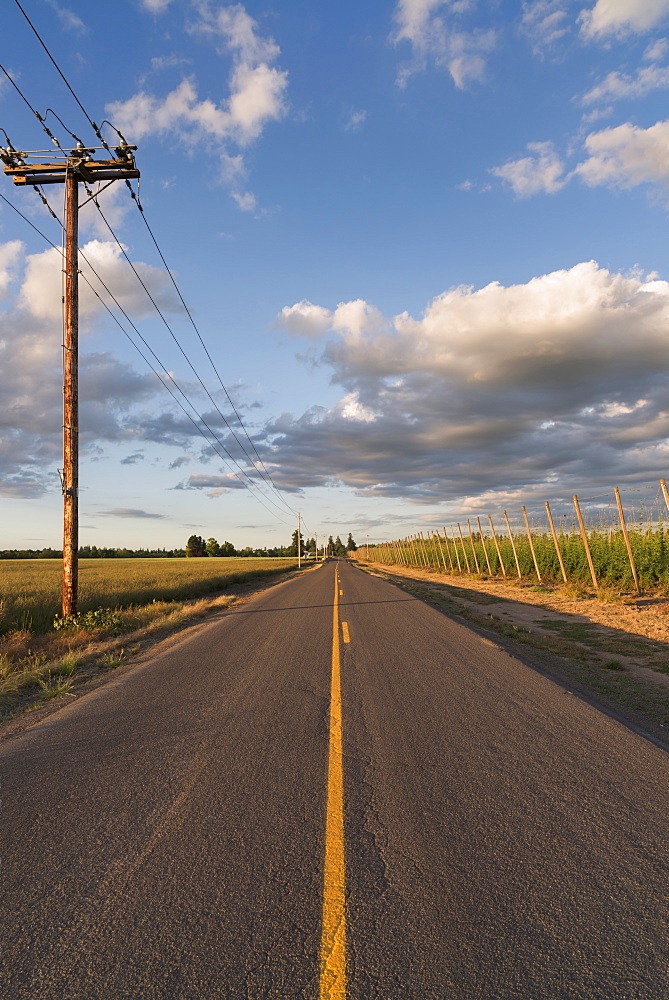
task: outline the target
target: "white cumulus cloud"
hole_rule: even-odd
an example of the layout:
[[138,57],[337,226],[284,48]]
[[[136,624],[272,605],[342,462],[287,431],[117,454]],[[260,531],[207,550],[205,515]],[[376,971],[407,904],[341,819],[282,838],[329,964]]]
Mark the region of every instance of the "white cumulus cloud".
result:
[[596,103],[613,101],[625,99],[639,99],[654,91],[659,90],[669,89],[669,68],[653,64],[645,67],[640,67],[634,75],[623,74],[618,71],[612,71],[600,82],[583,95],[580,102],[585,106]]
[[644,33],[654,28],[669,16],[669,0],[597,0],[593,7],[583,10],[580,15],[581,31],[587,39],[598,39],[610,36],[622,36],[632,33]]
[[529,197],[537,194],[557,192],[573,179],[579,179],[590,187],[603,186],[613,189],[624,189],[646,184],[664,190],[669,186],[669,119],[658,122],[646,129],[629,123],[592,132],[583,141],[583,158],[569,172],[564,160],[559,156],[551,143],[535,143],[527,145],[531,155],[515,160],[489,170],[492,174],[508,184],[518,197]]
[[482,80],[485,73],[487,55],[496,45],[496,35],[493,29],[485,30],[478,28],[467,30],[461,22],[473,5],[465,0],[398,0],[394,13],[395,31],[391,38],[397,44],[406,43],[410,44],[412,59],[401,67],[398,77],[399,86],[405,86],[408,79],[413,73],[425,68],[430,62],[447,69],[457,88],[464,89],[469,82]]
[[246,171],[241,155],[231,152],[231,145],[243,148],[258,139],[269,122],[279,120],[285,115],[288,74],[273,64],[281,51],[275,42],[258,34],[257,25],[241,4],[219,8],[204,2],[196,5],[198,18],[189,29],[211,39],[223,55],[232,59],[224,95],[218,99],[200,96],[198,81],[194,75],[186,76],[171,92],[160,96],[141,90],[126,100],[113,103],[106,108],[117,126],[135,141],[150,135],[178,136],[192,149],[206,141],[217,148],[221,164],[221,177],[230,187],[241,208],[249,210],[251,195],[239,187]]
[[[0,245],[0,276],[9,268],[16,277],[16,289],[9,288],[3,326],[8,330],[20,330],[20,336],[0,336],[0,495],[16,497],[37,497],[48,489],[60,489],[56,471],[61,459],[62,436],[61,307],[62,256],[55,248],[25,257],[21,244],[16,242]],[[80,360],[81,448],[84,455],[93,449],[98,453],[107,443],[128,441],[135,448],[140,441],[151,440],[185,447],[194,429],[174,420],[154,373],[140,374],[108,352],[87,353],[87,333],[105,311],[82,279],[80,283],[80,311],[81,355]],[[127,311],[136,318],[154,310],[124,261],[116,244],[91,241],[81,248]],[[158,301],[167,309],[171,302],[166,273],[140,262],[137,268]],[[154,410],[149,418],[143,408],[158,395],[167,411]],[[90,272],[83,259],[79,261],[84,275]]]
[[10,283],[17,267],[18,267],[23,253],[24,247],[21,241],[15,240],[0,245],[0,299],[4,297],[9,289]]
[[332,313],[323,307],[315,305],[307,300],[303,300],[293,305],[284,307],[276,318],[276,325],[295,336],[303,336],[315,339],[322,337],[331,327]]
[[602,185],[614,188],[627,188],[646,183],[654,184],[663,188],[669,184],[669,119],[644,129],[629,123],[590,134],[586,137],[585,146],[588,156],[575,169],[574,173],[590,186]]
[[541,193],[552,194],[562,189],[567,182],[564,163],[557,153],[551,142],[528,143],[529,155],[491,169],[492,174],[507,183],[518,197],[525,198]]

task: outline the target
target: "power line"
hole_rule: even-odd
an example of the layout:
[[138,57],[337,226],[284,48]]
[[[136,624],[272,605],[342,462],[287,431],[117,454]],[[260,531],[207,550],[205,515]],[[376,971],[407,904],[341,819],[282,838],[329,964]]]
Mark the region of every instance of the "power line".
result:
[[[57,138],[46,125],[46,116],[51,111],[68,133],[74,138],[81,142],[79,139],[64,126],[62,120],[51,109],[47,109],[44,117],[36,110],[6,68],[0,64],[0,69],[24,102],[31,112],[39,121],[44,131],[57,149],[65,154],[62,146]],[[10,146],[9,139],[5,131],[6,138]]]
[[[273,480],[256,448],[228,391],[224,384],[207,347],[152,231],[138,197],[130,187],[130,190],[165,268],[211,365],[241,427],[267,477],[267,481],[289,512],[295,515],[298,514],[285,499]],[[164,323],[188,364],[251,465],[255,471],[260,473],[257,464],[235,432],[228,420],[223,414],[184,350],[166,319],[130,259],[106,218],[97,200],[93,197],[94,202],[104,222],[142,286],[154,305]]]
[[22,6],[19,0],[14,1],[37,38],[45,52],[68,89],[98,138],[103,144],[106,149],[111,152],[107,144],[102,136],[99,128],[88,114],[80,100],[54,58],[49,49]]
[[[251,446],[267,479],[283,504],[293,514],[297,513],[287,501],[275,483],[247,430],[229,392],[225,386],[182,294],[179,289],[146,217],[138,197],[132,189],[131,185],[126,181],[133,199],[137,205],[149,233],[193,327],[231,406],[239,424]],[[105,217],[96,198],[88,191],[109,230],[151,300],[187,362],[217,411],[256,472],[260,472],[256,461],[252,458],[226,418],[207,389],[139,275]],[[41,45],[52,64],[63,81],[97,137],[107,151],[112,151],[102,135],[100,128],[92,119],[50,51],[47,45],[19,1],[14,1]],[[7,71],[2,67],[5,74],[34,115],[38,118],[44,130],[58,148],[62,151],[62,146],[46,126],[45,117],[51,112],[66,131],[81,145],[84,145],[74,133],[69,131],[60,118],[52,109],[47,109],[44,118],[35,110]],[[125,144],[124,136],[109,121],[103,120],[102,124],[108,124],[120,137],[122,144]],[[35,188],[47,208],[52,211],[43,193]],[[266,498],[275,503],[268,494]]]
[[[91,283],[86,274],[82,272],[82,276],[92,291],[118,326],[196,429],[224,462],[235,461],[223,443],[173,377],[168,371],[102,278],[81,250],[80,255],[116,306],[177,390],[213,438],[209,438],[165,380],[126,330],[121,322]],[[64,257],[63,251],[0,192],[0,198],[55,250]],[[250,479],[251,486],[243,480],[240,475],[231,468],[231,472],[265,509],[284,523],[289,524],[263,502],[264,494],[253,491],[257,488]],[[217,445],[225,452],[227,458],[219,451]]]
[[[135,202],[163,264],[205,352],[215,374],[251,447],[267,479],[286,508],[293,514],[297,513],[285,498],[274,481],[248,432],[227,388],[224,384],[209,351],[168,265],[161,249],[146,217],[138,195],[133,190],[130,184],[126,181],[132,197]],[[91,118],[42,38],[18,0],[14,0],[16,4],[89,123],[95,134],[109,152],[110,150],[101,133],[100,128]],[[3,67],[3,71],[32,112],[37,117],[46,133],[58,147],[62,148],[45,124],[45,118],[50,111],[70,135],[83,145],[78,137],[66,127],[60,118],[52,109],[47,109],[44,118],[36,111]],[[226,419],[226,424],[253,467],[258,471],[256,461],[252,459]],[[123,143],[125,141],[123,135],[110,121],[104,119],[102,124],[108,124],[118,135]],[[95,205],[101,211],[96,200]]]
[[283,497],[266,467],[236,408],[228,390],[224,384],[212,357],[178,286],[169,267],[146,216],[144,209],[139,198],[139,194],[134,192],[130,183],[126,183],[164,266],[172,282],[187,315],[195,331],[216,376],[227,397],[241,427],[244,431],[249,442],[256,456],[274,489],[278,492],[292,513],[296,513]]
[[[256,472],[258,471],[254,461],[237,436],[184,349],[154,297],[129,256],[125,248],[118,238],[94,196],[93,201],[110,233],[154,307],[188,365],[219,415],[244,453]],[[278,507],[271,494],[263,494],[271,503]],[[289,511],[294,514],[293,509],[289,507]],[[241,465],[234,459],[241,470]],[[87,191],[92,194],[87,187]]]

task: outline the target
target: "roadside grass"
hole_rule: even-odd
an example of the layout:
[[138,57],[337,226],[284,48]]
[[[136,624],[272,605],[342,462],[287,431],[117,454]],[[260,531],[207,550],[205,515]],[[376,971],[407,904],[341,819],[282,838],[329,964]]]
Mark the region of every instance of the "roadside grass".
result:
[[119,667],[141,651],[143,643],[155,641],[156,633],[167,633],[235,602],[244,583],[271,578],[297,568],[295,559],[212,559],[213,566],[207,566],[208,560],[160,559],[152,560],[82,560],[81,611],[76,620],[53,627],[59,605],[60,563],[55,560],[0,560],[2,599],[0,606],[0,721],[63,695],[100,674]]
[[103,654],[98,661],[101,668],[108,670],[114,669],[120,666],[125,662],[126,658],[125,650],[122,648],[117,651]]

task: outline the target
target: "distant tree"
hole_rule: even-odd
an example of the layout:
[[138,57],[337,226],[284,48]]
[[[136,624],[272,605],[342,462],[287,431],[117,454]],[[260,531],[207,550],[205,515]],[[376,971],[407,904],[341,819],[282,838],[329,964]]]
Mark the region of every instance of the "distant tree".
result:
[[345,557],[346,553],[345,546],[338,535],[335,540],[334,545],[335,555],[339,557]]
[[335,543],[331,534],[328,539],[327,548],[327,556],[331,556],[335,554]]
[[227,557],[233,557],[237,555],[237,552],[234,545],[230,542],[226,540],[220,547],[220,555]]
[[203,557],[207,554],[205,541],[201,536],[193,535],[189,537],[186,546],[186,557]]
[[[298,553],[298,532],[296,528],[292,535],[292,541],[288,553],[289,555],[297,557]],[[300,532],[299,536],[301,548],[300,549],[301,553],[304,553],[305,549],[304,544],[304,540],[302,535]]]
[[212,537],[207,540],[206,547],[206,552],[208,556],[212,557],[216,557],[221,555],[221,548],[219,544],[215,538]]
[[353,538],[351,533],[349,532],[348,538],[346,546],[346,551],[349,552],[357,551],[357,546]]

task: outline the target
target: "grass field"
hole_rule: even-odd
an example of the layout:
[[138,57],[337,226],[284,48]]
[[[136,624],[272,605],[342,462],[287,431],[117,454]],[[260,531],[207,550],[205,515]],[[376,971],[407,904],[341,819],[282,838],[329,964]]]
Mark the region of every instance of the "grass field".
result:
[[[179,601],[201,597],[226,587],[273,574],[282,573],[296,566],[296,559],[211,558],[195,559],[173,558],[135,559],[82,559],[79,564],[79,610],[83,612],[104,608],[118,609],[143,606],[151,602]],[[55,559],[30,560],[0,560],[0,636],[16,629],[42,635],[49,631],[60,608],[61,562]]]

